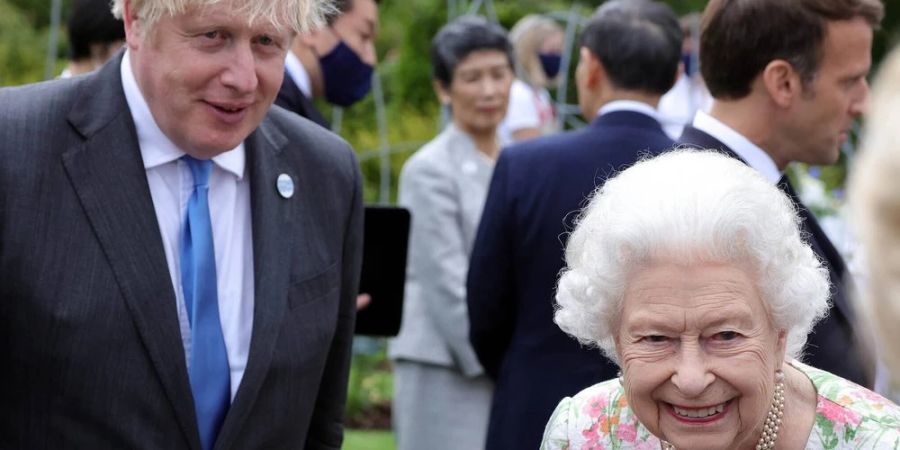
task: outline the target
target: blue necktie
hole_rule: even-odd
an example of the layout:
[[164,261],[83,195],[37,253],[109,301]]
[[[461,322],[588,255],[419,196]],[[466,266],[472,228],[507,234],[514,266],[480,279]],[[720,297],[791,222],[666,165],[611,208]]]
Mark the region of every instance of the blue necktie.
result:
[[230,401],[230,373],[225,344],[220,322],[217,295],[217,283],[214,247],[208,201],[208,182],[212,167],[212,160],[199,160],[187,155],[183,157],[193,175],[194,186],[187,208],[187,216],[182,232],[180,260],[181,264],[182,286],[186,308],[191,327],[191,347],[189,377],[193,395],[202,448],[206,450],[213,448],[218,433],[226,414]]

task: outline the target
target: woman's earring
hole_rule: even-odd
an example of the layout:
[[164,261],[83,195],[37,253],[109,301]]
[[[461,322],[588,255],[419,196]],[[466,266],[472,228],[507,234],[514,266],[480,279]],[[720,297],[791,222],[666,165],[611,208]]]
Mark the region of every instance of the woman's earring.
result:
[[620,369],[617,373],[617,378],[620,384],[620,385],[624,386],[624,380],[623,373]]

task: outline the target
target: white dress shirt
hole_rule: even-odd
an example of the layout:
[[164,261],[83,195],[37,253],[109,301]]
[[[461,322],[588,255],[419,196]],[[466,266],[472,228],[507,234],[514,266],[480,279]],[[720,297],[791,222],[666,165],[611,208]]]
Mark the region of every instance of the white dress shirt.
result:
[[710,135],[727,146],[750,166],[757,170],[769,181],[776,185],[783,175],[771,157],[761,148],[739,133],[717,119],[702,111],[697,111],[693,121],[693,127]]
[[612,112],[619,111],[626,111],[642,113],[651,117],[658,121],[659,121],[659,117],[657,111],[650,105],[642,102],[630,100],[615,100],[605,104],[598,110],[598,116]]
[[[251,225],[249,180],[246,174],[244,145],[240,144],[237,148],[220,154],[212,159],[214,163],[209,182],[209,203],[216,264],[219,315],[229,363],[232,401],[238,389],[247,361],[252,331],[254,299],[253,256]],[[130,63],[130,53],[126,50],[121,66],[121,75],[124,91],[135,125],[142,157],[177,303],[177,311],[185,354],[189,356],[191,347],[191,331],[181,285],[180,258],[181,229],[186,219],[187,204],[193,190],[193,177],[186,163],[180,159],[185,154],[160,130],[136,82]]]
[[304,95],[311,100],[312,97],[311,81],[307,71],[298,58],[292,51],[288,51],[286,55],[285,64],[286,72]]

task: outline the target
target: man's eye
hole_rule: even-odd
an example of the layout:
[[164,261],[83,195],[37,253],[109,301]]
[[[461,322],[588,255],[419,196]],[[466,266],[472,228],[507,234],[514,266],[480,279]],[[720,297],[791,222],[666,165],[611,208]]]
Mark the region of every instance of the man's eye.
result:
[[217,31],[210,31],[203,34],[205,38],[213,40],[218,38],[221,34]]
[[644,337],[645,340],[652,343],[663,343],[668,341],[668,337],[661,335],[649,335]]

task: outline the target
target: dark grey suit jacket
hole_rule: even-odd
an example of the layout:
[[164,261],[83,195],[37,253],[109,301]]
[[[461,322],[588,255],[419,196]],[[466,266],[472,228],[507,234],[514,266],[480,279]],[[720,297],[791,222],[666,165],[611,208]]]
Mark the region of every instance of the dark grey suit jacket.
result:
[[[0,90],[0,362],[0,448],[67,448],[198,449],[200,445],[176,311],[176,303],[133,122],[121,87],[119,57],[91,76]],[[216,448],[279,448],[340,449],[343,416],[361,251],[362,216],[360,176],[352,149],[335,135],[276,106],[245,141],[250,179],[255,286],[253,332],[245,374],[217,441]],[[279,197],[274,183],[281,172],[295,180],[295,195],[289,199]]]

